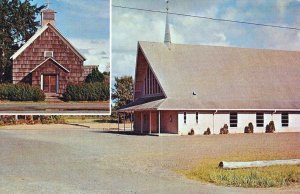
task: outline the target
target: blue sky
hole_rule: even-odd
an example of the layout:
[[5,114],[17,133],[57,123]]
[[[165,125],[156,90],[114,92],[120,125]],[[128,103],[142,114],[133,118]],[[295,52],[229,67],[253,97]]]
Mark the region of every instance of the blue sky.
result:
[[[50,8],[57,12],[56,17],[56,27],[76,48],[80,50],[83,55],[88,59],[84,64],[100,65],[100,70],[104,71],[106,67],[109,62],[110,51],[109,44],[109,25],[110,21],[109,6],[109,0],[91,0],[87,1],[77,0],[50,0]],[[33,0],[31,3],[41,5],[45,4],[49,0]]]
[[[300,51],[300,32],[295,30],[278,29],[265,27],[220,22],[208,20],[171,15],[169,18],[172,42],[182,44],[197,44],[229,46],[252,48],[259,48]],[[226,19],[237,20],[260,23],[289,26],[300,28],[300,0],[184,0],[170,0],[170,11],[175,12],[203,16]],[[163,42],[165,23],[165,14],[144,12],[132,10],[116,8],[112,8],[112,70],[113,76],[134,75],[136,55],[137,41],[146,41]],[[158,10],[165,11],[165,0],[147,0],[143,1],[137,0],[112,0],[112,4],[133,7]]]

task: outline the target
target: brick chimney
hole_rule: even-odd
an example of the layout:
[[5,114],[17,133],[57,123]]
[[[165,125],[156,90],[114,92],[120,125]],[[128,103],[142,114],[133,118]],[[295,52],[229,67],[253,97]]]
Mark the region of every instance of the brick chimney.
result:
[[54,26],[55,26],[55,13],[57,13],[53,10],[46,8],[48,9],[43,9],[41,12],[41,25],[44,26],[48,24],[49,23]]

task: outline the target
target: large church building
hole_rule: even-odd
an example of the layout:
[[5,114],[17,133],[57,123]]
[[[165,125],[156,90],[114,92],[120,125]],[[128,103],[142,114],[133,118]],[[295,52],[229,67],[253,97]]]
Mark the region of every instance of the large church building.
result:
[[270,121],[274,121],[276,132],[300,132],[300,52],[260,49],[197,45],[172,44],[167,22],[164,43],[150,42],[138,42],[134,89],[134,101],[119,110],[120,113],[125,112],[134,114],[134,131],[144,133],[168,133],[186,135],[192,130],[197,134],[203,134],[208,127],[213,134],[218,134],[221,127],[227,124],[229,128],[229,133],[243,133],[245,128],[251,121],[254,126],[254,133],[264,133],[266,126]]

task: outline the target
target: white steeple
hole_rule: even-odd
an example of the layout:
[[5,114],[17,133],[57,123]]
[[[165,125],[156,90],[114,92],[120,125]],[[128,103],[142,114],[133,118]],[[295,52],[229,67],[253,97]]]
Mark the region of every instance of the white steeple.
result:
[[168,6],[169,0],[166,0],[166,9],[167,13],[166,16],[166,20],[165,33],[164,42],[168,47],[171,43],[171,36],[169,27],[168,14],[169,7]]

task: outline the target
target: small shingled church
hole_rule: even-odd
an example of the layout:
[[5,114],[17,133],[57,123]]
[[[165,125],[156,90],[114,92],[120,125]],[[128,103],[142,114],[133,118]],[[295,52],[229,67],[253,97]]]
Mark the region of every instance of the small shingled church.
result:
[[86,59],[55,27],[55,16],[56,12],[52,9],[46,8],[41,11],[41,22],[42,26],[11,58],[13,62],[12,77],[14,84],[21,83],[27,83],[39,87],[47,94],[61,95],[65,91],[67,84],[71,83],[74,84],[84,82],[85,78],[94,68],[99,68],[95,65],[84,66],[84,62]]
[[171,39],[167,13],[166,22],[165,39],[164,43],[154,42],[137,42],[137,56],[134,82],[134,101],[118,110],[119,113],[130,113],[134,115],[134,131],[142,133],[168,133],[185,135],[193,130],[195,134],[203,134],[208,127],[213,134],[218,134],[225,123],[229,126],[229,133],[243,133],[246,125],[251,121],[254,127],[254,133],[264,133],[266,126],[270,121],[274,121],[276,132],[300,132],[300,51],[287,51],[216,46],[177,44],[171,43]]

